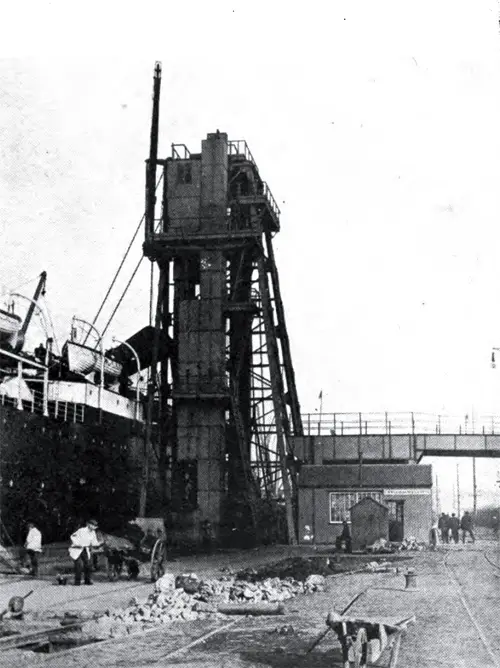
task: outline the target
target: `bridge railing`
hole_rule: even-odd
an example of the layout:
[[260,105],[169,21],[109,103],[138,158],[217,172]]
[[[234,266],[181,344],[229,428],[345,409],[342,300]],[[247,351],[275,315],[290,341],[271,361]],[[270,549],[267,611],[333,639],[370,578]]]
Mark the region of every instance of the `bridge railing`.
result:
[[357,435],[421,434],[500,434],[500,416],[489,415],[469,416],[456,416],[414,412],[352,413],[323,413],[315,412],[302,415],[304,430],[305,435]]

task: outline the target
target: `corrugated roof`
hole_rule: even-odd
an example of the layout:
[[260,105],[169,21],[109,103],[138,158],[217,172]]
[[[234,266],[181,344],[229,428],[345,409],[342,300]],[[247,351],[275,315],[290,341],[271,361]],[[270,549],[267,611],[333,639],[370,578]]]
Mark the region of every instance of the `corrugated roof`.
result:
[[366,487],[402,488],[421,487],[432,487],[432,467],[427,465],[383,464],[377,465],[367,464],[357,465],[307,465],[300,467],[299,486],[304,487],[326,488],[335,487],[347,488]]

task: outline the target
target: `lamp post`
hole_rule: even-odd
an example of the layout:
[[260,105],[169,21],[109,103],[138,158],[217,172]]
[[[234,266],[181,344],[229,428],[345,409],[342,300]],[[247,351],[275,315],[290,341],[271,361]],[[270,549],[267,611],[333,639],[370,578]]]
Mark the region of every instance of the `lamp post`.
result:
[[[135,349],[128,343],[120,340],[113,336],[113,342],[124,346],[129,349],[132,353],[134,355],[137,367],[137,372],[140,376],[140,360],[138,355]],[[139,401],[139,390],[140,392],[139,382],[139,378],[136,383],[136,394],[134,416],[134,420],[137,421],[137,416]]]
[[[84,324],[88,326],[88,328],[95,332],[95,333],[98,338],[98,342],[100,349],[100,384],[99,399],[100,421],[102,421],[102,398],[104,387],[104,350],[102,337],[99,331],[94,325],[80,318],[73,316],[72,323],[79,322]],[[72,328],[73,331],[73,325]]]
[[[31,303],[34,308],[36,308],[42,319],[46,337],[47,337],[47,351],[49,348],[49,340],[52,341],[48,336],[48,330],[44,312],[38,303],[38,302],[33,299],[19,293],[10,293],[11,297],[23,298]],[[43,386],[43,414],[46,418],[49,415],[48,410],[48,356],[46,355]],[[19,387],[18,400],[18,408],[22,409],[21,390],[22,368],[22,362],[18,362]]]
[[[495,351],[500,351],[500,347],[492,347],[491,360],[491,366],[494,370],[496,368]],[[495,433],[495,424],[493,416],[492,419],[492,433]]]

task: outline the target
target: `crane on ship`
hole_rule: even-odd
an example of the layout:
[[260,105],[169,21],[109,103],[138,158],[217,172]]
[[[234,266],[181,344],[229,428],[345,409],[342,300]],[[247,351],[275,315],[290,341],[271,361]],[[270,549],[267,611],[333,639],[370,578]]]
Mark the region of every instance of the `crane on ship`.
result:
[[25,343],[27,333],[35,311],[39,306],[39,300],[45,293],[47,275],[46,271],[42,271],[32,298],[29,298],[24,295],[17,293],[10,293],[10,299],[17,298],[25,299],[30,303],[26,314],[24,320],[14,312],[14,305],[12,300],[6,310],[0,308],[0,348],[4,348],[18,354],[22,351]]

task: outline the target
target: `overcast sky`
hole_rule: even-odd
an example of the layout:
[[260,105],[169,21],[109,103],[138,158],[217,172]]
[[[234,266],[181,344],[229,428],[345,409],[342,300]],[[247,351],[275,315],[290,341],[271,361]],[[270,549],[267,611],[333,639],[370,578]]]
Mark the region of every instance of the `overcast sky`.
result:
[[[500,371],[489,368],[491,346],[500,346],[500,103],[500,42],[497,1],[485,0],[366,2],[144,2],[133,12],[125,2],[33,2],[9,9],[2,27],[0,74],[0,235],[2,246],[0,285],[13,288],[45,269],[48,273],[47,300],[62,344],[74,313],[91,321],[144,210],[144,163],[148,150],[154,60],[163,61],[160,154],[166,157],[171,142],[182,142],[196,152],[204,135],[218,128],[234,139],[245,137],[282,210],[281,231],[274,241],[302,409],[314,412],[322,389],[324,411],[420,411],[456,414],[500,413]],[[145,324],[148,317],[148,268],[146,261],[109,333],[125,338]],[[141,254],[142,230],[112,301],[116,301]],[[492,491],[495,465],[486,460],[478,464],[478,473]],[[436,467],[450,495],[454,461]]]

